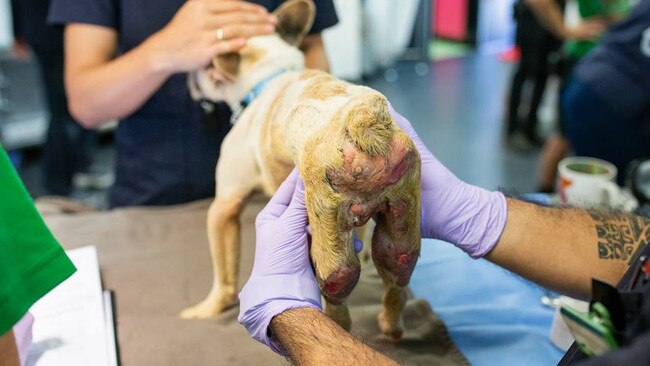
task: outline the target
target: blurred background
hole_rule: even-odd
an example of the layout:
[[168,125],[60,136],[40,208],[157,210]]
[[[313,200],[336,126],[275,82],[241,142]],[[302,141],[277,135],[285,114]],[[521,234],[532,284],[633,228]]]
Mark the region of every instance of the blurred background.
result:
[[[510,141],[504,133],[510,83],[518,58],[518,51],[513,48],[516,23],[512,13],[515,0],[336,0],[335,4],[340,21],[338,25],[325,31],[324,36],[332,73],[341,78],[373,87],[385,94],[399,112],[408,117],[427,145],[439,159],[463,180],[491,189],[498,188],[518,192],[533,192],[539,188],[535,172],[541,145],[540,141]],[[43,146],[46,136],[48,116],[41,79],[33,56],[18,57],[11,51],[13,40],[10,0],[0,0],[0,142],[10,155],[31,194],[36,198],[50,193],[43,187]],[[114,124],[100,130],[93,153],[92,172],[102,179],[91,184],[77,176],[71,197],[100,208],[106,207],[106,188],[110,183],[114,160],[112,133]],[[541,141],[554,129],[557,81],[551,76],[539,109],[537,133]]]

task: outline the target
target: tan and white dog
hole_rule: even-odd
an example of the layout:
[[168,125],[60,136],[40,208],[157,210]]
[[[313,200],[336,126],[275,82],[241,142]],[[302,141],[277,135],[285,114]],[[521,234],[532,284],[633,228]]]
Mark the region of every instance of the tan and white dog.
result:
[[190,75],[190,88],[195,99],[224,100],[236,111],[243,99],[250,103],[244,110],[223,142],[216,170],[216,197],[210,208],[207,220],[208,234],[214,269],[213,286],[205,301],[180,313],[182,318],[204,318],[216,315],[236,300],[240,249],[240,230],[239,215],[248,197],[257,190],[271,196],[296,165],[304,179],[307,209],[312,232],[311,258],[326,305],[326,313],[347,330],[351,325],[345,300],[358,281],[360,270],[359,260],[353,249],[353,230],[374,217],[376,225],[372,241],[372,257],[385,286],[383,301],[384,310],[378,315],[381,332],[399,339],[402,334],[400,315],[406,300],[405,290],[420,252],[420,158],[410,138],[396,126],[389,113],[388,102],[383,95],[369,88],[350,84],[321,71],[304,70],[304,57],[296,47],[312,26],[315,8],[311,0],[289,0],[275,11],[278,21],[276,34],[251,38],[241,52],[217,57],[210,69]]

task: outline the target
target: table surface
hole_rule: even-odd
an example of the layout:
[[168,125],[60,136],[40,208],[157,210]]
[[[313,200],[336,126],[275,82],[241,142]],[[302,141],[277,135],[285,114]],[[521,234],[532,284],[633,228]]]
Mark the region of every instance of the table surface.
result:
[[[225,364],[230,365],[276,365],[287,364],[285,360],[250,338],[243,327],[236,322],[238,308],[234,307],[215,319],[201,320],[181,320],[177,314],[181,309],[202,299],[209,290],[212,272],[205,228],[206,213],[209,200],[186,205],[162,208],[136,208],[79,214],[48,214],[40,207],[46,221],[55,235],[67,249],[88,245],[96,245],[104,289],[114,290],[118,341],[122,365],[153,365],[160,366]],[[366,267],[354,292],[348,299],[353,325],[352,333],[374,347],[408,365],[435,365],[464,366],[467,362],[450,341],[443,325],[425,301],[412,299],[407,302],[404,312],[405,333],[402,342],[396,343],[383,337],[377,328],[376,316],[379,312],[382,292],[381,279]],[[252,266],[254,250],[254,217],[265,202],[256,200],[246,207],[242,215],[242,250],[240,273],[241,284],[247,278]]]
[[[541,303],[541,297],[550,293],[545,289],[485,260],[475,260],[452,245],[439,240],[423,240],[421,257],[411,280],[411,287],[415,295],[427,300],[447,326],[452,339],[473,365],[556,365],[564,353],[552,344],[549,337],[554,311]],[[544,193],[525,194],[524,199],[542,204],[554,204],[554,197]]]
[[[243,328],[236,321],[236,311],[229,311],[218,321],[182,321],[175,316],[179,310],[201,299],[210,285],[210,262],[205,237],[204,214],[208,201],[170,211],[165,209],[144,209],[83,215],[85,218],[74,215],[45,215],[46,220],[55,234],[67,248],[71,248],[97,243],[104,285],[121,288],[116,295],[118,310],[118,334],[123,365],[151,365],[206,364],[197,360],[221,360],[230,365],[248,365],[253,358],[265,364],[284,364],[283,360],[249,339]],[[554,310],[543,305],[540,300],[546,292],[542,288],[484,260],[474,260],[450,244],[432,240],[423,240],[422,254],[411,280],[411,288],[416,297],[426,299],[437,314],[446,324],[452,339],[473,365],[550,365],[558,362],[563,353],[552,345],[548,337]],[[239,275],[243,278],[249,273],[253,251],[253,230],[242,230],[243,257],[251,257],[244,261]],[[250,225],[263,202],[258,202],[245,210],[242,221]],[[114,230],[123,224],[128,230]],[[177,224],[184,230],[172,230]],[[160,227],[166,221],[168,228]],[[196,209],[202,212],[197,218]]]

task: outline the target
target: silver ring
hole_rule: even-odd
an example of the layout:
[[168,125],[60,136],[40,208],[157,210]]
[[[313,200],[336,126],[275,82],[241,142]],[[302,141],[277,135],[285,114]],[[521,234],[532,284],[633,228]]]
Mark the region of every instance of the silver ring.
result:
[[216,36],[218,41],[220,41],[224,39],[224,30],[222,28],[218,28],[216,31]]

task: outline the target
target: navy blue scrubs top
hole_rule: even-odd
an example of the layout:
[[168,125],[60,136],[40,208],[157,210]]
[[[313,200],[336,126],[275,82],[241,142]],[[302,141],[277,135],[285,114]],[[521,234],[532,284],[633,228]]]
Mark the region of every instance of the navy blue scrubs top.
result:
[[[221,123],[215,128],[205,128],[201,122],[201,108],[190,97],[186,81],[186,73],[172,76],[141,108],[131,115],[121,120],[116,132],[117,157],[116,162],[116,181],[112,189],[109,202],[111,207],[142,205],[165,205],[176,204],[213,196],[215,191],[214,173],[222,141],[229,129],[229,123]],[[53,24],[84,23],[115,29],[119,35],[119,53],[125,53],[134,48],[169,22],[185,0],[52,0],[48,21]],[[316,0],[317,14],[311,33],[318,33],[338,22],[332,0]],[[272,12],[283,0],[257,0],[251,1],[265,6]]]
[[614,110],[626,119],[638,120],[645,126],[650,125],[650,0],[640,0],[638,4],[632,9],[628,17],[610,28],[597,47],[586,56],[577,66],[574,72],[579,79],[589,85]]

